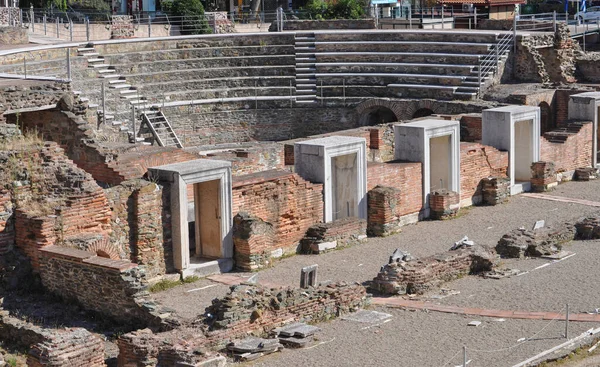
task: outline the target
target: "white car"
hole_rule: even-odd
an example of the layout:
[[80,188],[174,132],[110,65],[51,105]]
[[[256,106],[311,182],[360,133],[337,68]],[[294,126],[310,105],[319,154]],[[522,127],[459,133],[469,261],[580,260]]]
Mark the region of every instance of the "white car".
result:
[[576,15],[576,19],[581,23],[589,21],[594,21],[592,22],[600,21],[600,6],[593,6],[595,7],[591,7],[587,8],[585,12],[578,12]]

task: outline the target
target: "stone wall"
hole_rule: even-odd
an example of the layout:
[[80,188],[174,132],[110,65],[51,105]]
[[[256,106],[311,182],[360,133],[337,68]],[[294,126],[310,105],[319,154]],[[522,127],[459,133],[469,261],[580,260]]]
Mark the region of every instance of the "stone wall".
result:
[[3,188],[0,188],[0,255],[4,255],[14,247],[15,238],[14,217],[14,206],[11,192]]
[[468,274],[491,270],[493,266],[494,253],[484,246],[474,245],[453,250],[421,259],[415,259],[392,261],[384,266],[371,284],[371,288],[385,294],[420,294],[440,284]]
[[239,221],[238,232],[234,231],[236,266],[245,269],[254,269],[265,265],[264,262],[271,256],[271,252],[279,249],[295,252],[297,245],[309,227],[321,221],[323,216],[322,185],[310,183],[296,174],[285,171],[272,170],[248,175],[234,177],[232,186],[233,214],[246,213],[252,217],[258,218],[272,227],[272,232],[268,236],[271,240],[252,241],[253,236],[263,236],[267,233],[259,226],[252,226],[249,222]]
[[70,84],[66,82],[30,81],[15,81],[13,86],[5,86],[1,89],[0,96],[0,123],[6,122],[6,117],[3,115],[6,111],[55,105],[62,98],[64,94],[70,92]]
[[585,123],[570,123],[566,128],[545,134],[541,139],[540,144],[540,160],[553,162],[557,173],[570,172],[578,168],[591,166],[592,152],[592,122]]
[[0,339],[9,346],[28,351],[27,366],[36,367],[63,367],[68,360],[68,366],[77,367],[101,367],[106,366],[104,359],[104,343],[101,339],[82,328],[67,328],[62,330],[42,328],[11,316],[8,312],[0,309]]
[[596,82],[596,83],[600,81],[600,67],[599,63],[600,59],[600,52],[583,52],[579,54],[578,53],[576,62],[577,70],[577,75],[580,80],[588,82]]
[[[372,17],[368,19],[348,19],[326,20],[286,20],[284,23],[284,30],[287,31],[322,30],[341,30],[364,29],[376,29],[375,21]],[[274,21],[269,28],[269,32],[277,32],[277,25]]]
[[278,143],[269,143],[265,142],[258,145],[250,145],[247,147],[241,146],[234,149],[220,152],[216,152],[201,156],[201,158],[224,160],[228,161],[232,163],[232,176],[238,176],[270,170],[281,169],[285,169],[284,146]]
[[171,247],[166,248],[164,242],[163,215],[163,189],[154,183],[138,179],[126,181],[117,186],[112,187],[105,190],[112,213],[111,222],[112,233],[110,235],[111,242],[119,251],[119,258],[127,259],[137,264],[145,266],[146,274],[149,279],[173,269],[166,264],[171,264],[172,252]]
[[238,338],[243,338],[250,334],[264,336],[277,327],[294,322],[315,322],[329,320],[357,310],[370,304],[370,298],[363,286],[356,284],[337,283],[324,286],[310,287],[305,289],[293,288],[270,289],[257,285],[246,285],[232,286],[231,293],[223,298],[213,300],[213,304],[205,311],[212,316],[204,320],[206,324],[196,324],[192,329],[180,329],[165,333],[154,334],[146,329],[126,334],[118,339],[119,351],[118,366],[138,366],[157,365],[169,367],[178,366],[177,362],[185,362],[189,365],[195,365],[207,359],[211,354],[209,350],[223,348],[228,341]]
[[47,290],[67,300],[75,301],[83,306],[87,310],[92,311],[121,323],[126,327],[135,328],[151,327],[157,329],[169,329],[177,323],[171,316],[170,312],[163,310],[149,298],[144,269],[128,261],[122,260],[114,260],[97,256],[91,252],[80,250],[55,246],[47,246],[40,250],[40,274],[42,283]]
[[[17,27],[4,27],[0,26],[0,45],[24,45],[29,43],[29,40],[27,32],[27,28]],[[2,10],[7,8],[0,8]],[[0,19],[0,25],[2,22]]]
[[476,143],[460,142],[460,149],[461,191],[460,193],[461,202],[468,205],[480,203],[482,199],[482,192],[481,179],[492,176],[497,177],[506,177],[508,166],[508,152],[504,151],[500,151],[490,146],[486,146]]

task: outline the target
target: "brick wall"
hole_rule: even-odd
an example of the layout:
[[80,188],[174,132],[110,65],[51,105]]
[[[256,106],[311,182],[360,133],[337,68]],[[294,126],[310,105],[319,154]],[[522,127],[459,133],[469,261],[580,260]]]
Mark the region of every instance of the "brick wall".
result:
[[[383,163],[368,163],[367,168],[367,191],[371,190],[377,186],[381,186],[399,189],[399,203],[394,212],[396,216],[402,216],[419,212],[422,208],[422,180],[421,163],[415,162],[407,162],[394,161]],[[371,202],[367,204],[371,207]]]
[[209,154],[200,158],[223,160],[232,162],[232,175],[237,176],[277,169],[282,169],[285,167],[284,156],[284,147],[280,144],[261,143],[261,145]]
[[575,127],[573,123],[566,126],[569,131],[569,126],[573,128],[572,132],[562,134],[561,138],[555,141],[548,138],[553,132],[541,138],[540,143],[540,160],[544,161],[553,162],[557,173],[572,171],[578,168],[591,166],[592,150],[592,133],[593,123],[586,123]]
[[112,244],[119,249],[120,257],[145,266],[148,279],[167,272],[166,257],[171,255],[171,247],[165,247],[164,240],[163,215],[163,191],[161,187],[153,183],[139,179],[125,181],[117,186],[105,190],[112,211],[111,224],[112,232],[110,236]]
[[481,201],[482,192],[481,181],[483,178],[492,176],[497,177],[506,177],[508,165],[508,152],[500,151],[490,146],[486,146],[476,143],[460,142],[460,149],[461,190],[460,194],[462,200],[469,200],[473,203],[477,203]]
[[[44,246],[70,243],[82,238],[92,236],[105,237],[110,231],[110,209],[104,192],[96,183],[91,176],[75,166],[72,161],[66,158],[63,150],[54,143],[45,143],[40,149],[34,148],[26,152],[26,158],[19,159],[20,168],[12,168],[13,172],[21,168],[29,178],[28,182],[17,181],[13,199],[18,208],[14,215],[16,235],[15,242],[30,258],[34,269],[38,270],[38,250]],[[2,174],[10,174],[8,167]],[[11,205],[5,201],[3,205]]]
[[[134,366],[157,365],[173,367],[184,361],[192,365],[202,362],[211,354],[209,350],[222,348],[231,340],[245,337],[250,334],[257,335],[265,334],[277,327],[294,322],[313,322],[329,320],[347,313],[355,311],[368,305],[371,300],[362,285],[338,283],[304,289],[294,288],[272,289],[254,285],[233,286],[231,293],[223,298],[214,300],[212,305],[206,311],[215,317],[205,322],[212,326],[209,330],[206,325],[198,324],[192,329],[180,329],[165,333],[154,334],[146,330],[135,331],[121,336],[117,342],[119,349],[118,366]],[[196,351],[205,350],[204,357]],[[186,335],[185,340],[180,335]]]
[[[349,217],[336,220],[326,223],[318,223],[310,227],[301,241],[302,253],[318,253],[335,248],[349,246],[361,243],[366,239],[367,221],[356,217]],[[320,247],[319,244],[327,243],[325,247]]]
[[77,367],[97,367],[106,366],[104,359],[104,342],[97,336],[82,328],[50,329],[37,326],[13,317],[6,311],[0,310],[0,339],[13,347],[30,351],[27,357],[27,366],[34,367],[63,367],[68,360],[68,366]]
[[6,117],[2,114],[7,111],[28,108],[32,108],[56,104],[64,94],[71,90],[70,83],[39,81],[24,82],[20,81],[16,85],[3,87],[0,93],[0,123],[6,122]]
[[[64,149],[69,158],[73,160],[77,166],[91,174],[95,180],[112,185],[116,185],[128,179],[140,178],[147,172],[147,168],[166,164],[186,161],[198,158],[200,156],[172,147],[159,147],[135,145],[128,144],[109,149],[93,138],[97,134],[90,124],[80,116],[57,109],[20,113],[18,123],[26,131],[37,131],[44,139],[56,142]],[[10,115],[9,122],[16,123],[16,116]]]
[[115,260],[99,257],[90,252],[69,248],[54,246],[47,246],[40,250],[40,274],[42,283],[47,290],[67,300],[76,301],[86,309],[111,318],[127,327],[151,327],[159,329],[166,328],[173,322],[169,312],[160,309],[149,297],[144,271],[134,264],[124,260]]
[[373,280],[371,287],[379,292],[387,294],[419,294],[439,284],[467,274],[491,269],[493,265],[494,254],[486,247],[476,245],[468,247],[462,247],[456,250],[451,250],[443,253],[420,259],[412,259],[408,261],[393,261],[383,266],[380,272]]
[[463,115],[460,120],[460,141],[472,142],[479,141],[482,139],[482,118],[481,114],[470,114],[466,115]]
[[238,265],[252,262],[249,257],[253,255],[262,255],[276,249],[281,248],[288,250],[294,249],[309,227],[321,221],[323,216],[322,185],[310,183],[296,174],[285,171],[272,170],[243,176],[234,177],[232,186],[233,214],[246,213],[272,225],[273,241],[249,241],[242,247],[236,248]]

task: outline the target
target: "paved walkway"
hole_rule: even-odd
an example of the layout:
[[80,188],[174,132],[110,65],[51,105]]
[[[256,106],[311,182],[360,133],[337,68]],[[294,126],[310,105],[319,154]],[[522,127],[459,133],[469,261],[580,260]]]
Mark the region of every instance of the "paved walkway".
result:
[[531,198],[541,199],[545,200],[561,202],[570,203],[574,203],[589,206],[596,207],[600,207],[600,202],[586,200],[582,199],[572,198],[542,194],[530,193],[524,193],[519,195],[521,196]]
[[[435,304],[430,302],[408,300],[401,298],[388,298],[374,297],[371,304],[392,307],[415,309],[419,309],[447,313],[499,318],[521,319],[540,320],[565,320],[566,314],[551,312],[539,312],[517,311],[474,308],[451,306]],[[600,314],[569,314],[569,321],[586,322],[600,322]]]

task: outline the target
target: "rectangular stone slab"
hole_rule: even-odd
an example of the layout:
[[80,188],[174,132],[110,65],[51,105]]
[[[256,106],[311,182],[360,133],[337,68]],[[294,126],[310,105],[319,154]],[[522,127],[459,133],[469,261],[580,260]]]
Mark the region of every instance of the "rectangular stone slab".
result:
[[280,343],[287,347],[294,348],[301,348],[305,347],[312,342],[313,338],[312,336],[303,338],[291,337],[280,337],[279,339]]
[[289,337],[294,336],[304,338],[312,335],[321,330],[317,327],[313,326],[304,324],[300,324],[292,327],[283,328],[278,335],[285,337]]

